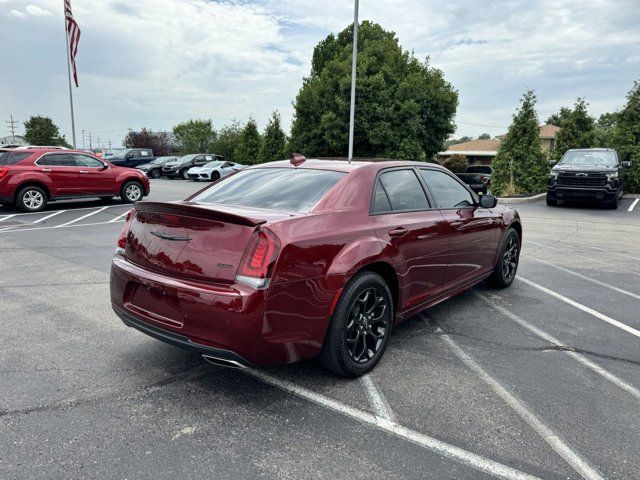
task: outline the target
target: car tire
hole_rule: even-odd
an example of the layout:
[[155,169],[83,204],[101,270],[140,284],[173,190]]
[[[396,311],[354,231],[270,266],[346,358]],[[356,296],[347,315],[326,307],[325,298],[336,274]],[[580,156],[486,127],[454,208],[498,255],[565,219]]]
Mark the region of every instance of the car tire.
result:
[[487,186],[485,185],[482,190],[482,194],[485,195],[487,195],[488,191]]
[[497,263],[492,274],[487,280],[487,284],[493,288],[505,288],[510,286],[515,278],[517,271],[521,246],[520,237],[514,228],[509,228],[503,238],[499,254]]
[[320,355],[320,361],[324,367],[336,374],[347,377],[357,377],[365,374],[376,366],[383,354],[391,334],[394,318],[393,300],[390,290],[382,277],[375,273],[367,271],[362,271],[354,276],[344,288],[334,310]]
[[186,180],[190,179],[189,178],[188,173],[189,168],[185,168],[181,170],[180,173],[181,178],[182,178]]
[[551,197],[547,194],[546,198],[546,202],[547,206],[557,206],[558,204],[558,200],[554,198]]
[[48,196],[45,190],[37,186],[26,186],[19,191],[16,197],[16,205],[19,210],[26,212],[38,212],[44,210],[48,202]]
[[136,181],[127,181],[122,185],[120,192],[120,196],[124,204],[125,203],[134,203],[142,199],[144,195],[144,188],[140,182]]
[[606,207],[609,209],[618,209],[619,203],[619,197],[617,194],[616,197],[612,200],[608,202],[607,201]]
[[216,181],[220,179],[220,173],[216,171],[213,171],[211,175],[211,181]]
[[160,177],[161,175],[160,171],[156,169],[151,169],[148,174],[149,178],[156,179]]

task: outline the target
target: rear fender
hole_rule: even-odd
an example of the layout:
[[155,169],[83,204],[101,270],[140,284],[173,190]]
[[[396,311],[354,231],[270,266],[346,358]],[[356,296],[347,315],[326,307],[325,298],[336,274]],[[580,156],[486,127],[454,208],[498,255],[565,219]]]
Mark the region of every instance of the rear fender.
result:
[[328,271],[328,274],[341,274],[347,276],[345,282],[356,272],[371,263],[378,261],[388,261],[388,252],[385,252],[385,246],[377,237],[372,236],[361,239],[345,246],[334,259]]

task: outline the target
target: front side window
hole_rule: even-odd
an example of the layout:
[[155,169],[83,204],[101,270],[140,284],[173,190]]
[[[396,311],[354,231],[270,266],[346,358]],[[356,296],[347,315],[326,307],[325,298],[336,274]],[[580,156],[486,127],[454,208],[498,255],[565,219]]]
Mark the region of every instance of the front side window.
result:
[[412,169],[397,170],[386,172],[380,175],[379,179],[393,211],[400,211],[417,210],[429,208],[428,201],[420,182]]
[[244,170],[237,174],[226,177],[191,200],[198,203],[232,205],[290,211],[307,212],[323,197],[325,193],[347,174],[340,172],[323,170],[279,168],[260,168],[258,169]]
[[76,165],[75,161],[66,153],[53,153],[51,154],[47,154],[40,158],[36,163],[40,166],[48,166],[71,167],[75,167]]
[[473,198],[469,191],[456,180],[449,175],[441,171],[433,170],[421,169],[420,173],[427,184],[439,208],[455,208],[471,206],[475,203]]

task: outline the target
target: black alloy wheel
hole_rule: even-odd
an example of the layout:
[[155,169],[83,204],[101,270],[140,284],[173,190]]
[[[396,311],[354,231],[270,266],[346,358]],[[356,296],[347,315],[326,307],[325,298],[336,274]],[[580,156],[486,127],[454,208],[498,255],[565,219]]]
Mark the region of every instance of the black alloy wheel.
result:
[[518,234],[514,228],[509,228],[506,233],[503,240],[497,264],[491,276],[487,279],[487,283],[492,287],[497,288],[505,288],[511,285],[516,275],[519,262],[520,248],[520,239]]

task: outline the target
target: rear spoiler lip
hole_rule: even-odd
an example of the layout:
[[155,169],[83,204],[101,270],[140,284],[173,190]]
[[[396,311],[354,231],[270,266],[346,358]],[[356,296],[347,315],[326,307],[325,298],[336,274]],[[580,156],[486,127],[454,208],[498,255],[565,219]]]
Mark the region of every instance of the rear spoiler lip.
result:
[[134,209],[139,212],[164,213],[195,217],[207,220],[214,220],[235,224],[253,227],[266,223],[267,219],[246,216],[227,211],[223,211],[214,207],[188,202],[163,202],[141,201],[134,204]]

